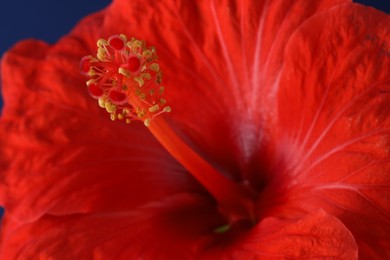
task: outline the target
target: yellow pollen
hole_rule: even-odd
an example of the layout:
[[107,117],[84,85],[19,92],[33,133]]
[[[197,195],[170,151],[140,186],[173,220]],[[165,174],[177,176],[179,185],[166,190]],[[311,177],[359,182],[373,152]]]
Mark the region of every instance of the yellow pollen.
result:
[[146,119],[144,122],[145,126],[149,127],[150,125],[150,119]]
[[97,58],[101,61],[105,61],[105,60],[107,53],[105,49],[101,48],[98,49]]
[[151,51],[150,50],[146,50],[144,51],[143,51],[142,55],[144,58],[148,58],[152,56],[153,55]]
[[105,108],[106,106],[105,107],[106,99],[103,97],[98,99],[98,103],[101,108]]
[[99,47],[99,48],[104,46],[107,45],[107,41],[104,39],[99,39],[97,42],[97,47]]
[[118,73],[124,75],[122,76],[130,77],[130,75],[131,75],[129,71],[124,68],[119,68],[118,71]]
[[106,101],[105,106],[106,109],[108,113],[113,114],[116,110],[115,104],[114,106],[110,101]]
[[144,80],[140,77],[135,77],[134,79],[141,88],[144,84]]
[[151,70],[158,72],[156,71],[159,71],[159,65],[156,63],[151,64],[149,67]]
[[148,47],[145,42],[134,38],[127,38],[124,34],[110,36],[108,40],[100,38],[97,42],[97,52],[96,57],[88,56],[83,58],[81,63],[84,75],[88,76],[87,85],[92,97],[96,98],[100,107],[105,109],[110,115],[111,120],[122,120],[127,124],[134,120],[142,120],[146,126],[150,125],[155,117],[163,113],[170,112],[171,108],[165,104],[168,102],[163,98],[164,88],[161,84],[162,82],[162,73],[159,65],[155,47]]
[[162,85],[159,89],[159,93],[161,96],[164,92],[164,88],[165,89]]
[[158,106],[157,104],[149,108],[149,112],[155,112],[159,110],[159,104]]

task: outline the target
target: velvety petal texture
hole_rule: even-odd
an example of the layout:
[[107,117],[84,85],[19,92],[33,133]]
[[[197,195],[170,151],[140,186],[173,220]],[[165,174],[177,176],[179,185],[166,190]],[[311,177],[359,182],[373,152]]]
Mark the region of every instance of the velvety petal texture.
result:
[[282,55],[286,44],[292,34],[302,23],[315,14],[343,2],[349,2],[344,0],[333,0],[307,1],[303,0],[237,1],[179,1],[175,0],[165,1],[124,1],[115,1],[108,13],[104,29],[106,33],[123,33],[145,39],[151,44],[157,46],[162,70],[164,71],[164,83],[167,87],[166,92],[167,100],[175,105],[170,117],[177,132],[226,175],[239,180],[245,175],[251,175],[252,159],[261,164],[256,156],[262,148],[267,129],[267,119],[273,112],[274,96],[277,90],[276,80],[277,74],[283,63]]
[[[86,18],[68,35],[52,46],[33,40],[20,42],[2,58],[1,72],[5,105],[0,121],[0,202],[7,210],[1,229],[0,259],[252,259],[305,258],[370,259],[390,258],[390,229],[389,108],[390,66],[389,15],[343,0],[272,0],[264,1],[242,0],[183,1],[117,0],[104,10]],[[142,123],[134,122],[129,125],[110,121],[108,114],[87,94],[84,77],[79,73],[79,63],[82,56],[96,53],[96,40],[120,33],[139,38],[156,47],[171,113],[163,115],[174,133],[224,177],[251,187],[256,194],[255,205],[256,221],[227,227],[220,206],[200,183],[159,142]]]
[[284,214],[300,214],[301,210],[310,211],[320,207],[341,219],[356,237],[361,257],[371,259],[390,258],[390,239],[390,172],[389,155],[390,133],[390,70],[386,69],[390,67],[390,20],[389,16],[359,5],[343,5],[324,14],[320,14],[301,27],[293,37],[286,48],[285,68],[281,76],[278,108],[277,137],[284,145],[279,147],[286,163],[285,171],[280,178],[284,180],[288,192],[284,196],[293,208]]
[[[7,246],[2,253],[10,259],[27,259],[36,257],[60,259],[72,259],[76,258],[89,259],[153,259],[260,259],[300,258],[320,258],[357,259],[357,246],[352,235],[344,225],[337,219],[321,211],[312,214],[301,219],[286,221],[270,218],[264,220],[248,234],[230,241],[222,238],[212,239],[207,235],[213,227],[218,222],[218,218],[213,218],[214,206],[196,196],[178,195],[138,209],[133,212],[123,212],[119,214],[77,214],[60,217],[47,215],[34,223],[21,226],[8,235]],[[32,237],[31,234],[40,234],[40,237]],[[159,242],[151,245],[151,241]]]

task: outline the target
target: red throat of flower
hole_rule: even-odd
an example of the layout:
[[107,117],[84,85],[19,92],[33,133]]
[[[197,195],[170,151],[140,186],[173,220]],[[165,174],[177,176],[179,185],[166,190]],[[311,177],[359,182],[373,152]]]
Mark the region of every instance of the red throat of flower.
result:
[[254,222],[256,219],[253,207],[254,195],[248,188],[236,183],[219,173],[180,138],[169,126],[162,117],[156,117],[162,113],[171,111],[170,107],[166,105],[167,101],[163,97],[162,75],[157,60],[157,55],[153,47],[148,48],[144,42],[133,38],[128,41],[125,35],[114,35],[107,40],[101,39],[97,41],[98,51],[96,57],[86,56],[81,61],[81,67],[82,73],[88,76],[87,87],[91,96],[98,100],[98,104],[108,112],[112,120],[123,120],[127,123],[133,120],[141,120],[166,149],[204,186],[217,202],[220,210],[228,219],[228,225],[238,221],[247,220]]

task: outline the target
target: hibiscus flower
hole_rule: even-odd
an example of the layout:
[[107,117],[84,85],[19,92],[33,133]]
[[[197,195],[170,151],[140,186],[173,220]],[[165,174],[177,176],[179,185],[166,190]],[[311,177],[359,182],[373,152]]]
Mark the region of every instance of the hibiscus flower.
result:
[[[390,70],[389,15],[345,0],[191,1],[115,0],[107,9],[86,18],[68,35],[52,46],[40,41],[30,40],[19,43],[3,57],[1,67],[4,107],[0,123],[0,203],[6,210],[1,232],[0,259],[258,259],[318,257],[348,259],[390,258]],[[155,101],[162,107],[149,109],[148,118],[134,112],[144,123],[135,121],[127,124],[120,106],[145,109],[145,102],[118,92],[101,93],[100,81],[112,88],[121,84],[119,73],[84,76],[80,72],[80,60],[83,56],[82,69],[85,73],[110,65],[95,64],[105,59],[113,66],[123,66],[114,58],[109,60],[107,55],[114,55],[135,42],[135,38],[142,51],[133,53],[139,60],[128,57],[120,75],[138,77],[143,65],[150,70],[151,80],[148,90],[164,88]],[[88,92],[97,98],[108,97],[115,109],[101,102],[102,110]],[[97,40],[100,48],[107,49],[95,57]],[[125,83],[125,90],[135,85]]]

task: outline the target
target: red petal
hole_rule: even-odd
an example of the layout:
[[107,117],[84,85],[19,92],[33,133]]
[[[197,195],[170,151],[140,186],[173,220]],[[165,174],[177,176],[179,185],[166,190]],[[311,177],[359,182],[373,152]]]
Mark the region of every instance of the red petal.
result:
[[[38,256],[57,258],[89,259],[91,258],[106,259],[114,257],[120,259],[252,259],[295,258],[320,258],[357,259],[357,247],[352,235],[339,220],[321,211],[296,221],[289,221],[273,219],[266,219],[247,236],[242,238],[237,244],[227,244],[219,243],[217,235],[209,236],[210,232],[220,221],[213,205],[199,197],[184,195],[179,195],[140,208],[133,212],[126,212],[119,214],[100,214],[57,216],[46,216],[35,222],[12,228],[13,223],[9,220],[5,221],[6,231],[2,238],[3,244],[1,257],[5,259],[13,259],[17,257],[27,259]],[[32,240],[30,234],[36,234]]]
[[290,36],[304,21],[313,15],[346,0],[296,1],[275,0],[263,1],[200,1],[190,3],[186,1],[133,1],[117,0],[110,9],[104,29],[111,33],[124,33],[145,40],[150,44],[156,46],[163,73],[167,99],[173,111],[168,116],[178,124],[177,130],[192,146],[196,146],[208,159],[217,164],[225,174],[238,178],[239,172],[244,171],[247,163],[258,150],[261,145],[260,136],[264,135],[262,128],[262,113],[268,109],[268,97],[263,97],[271,87],[266,79],[282,66],[281,55]]
[[[390,163],[389,159],[390,129],[390,69],[390,26],[390,17],[380,12],[357,5],[344,5],[317,16],[301,27],[294,35],[287,46],[284,69],[280,76],[277,127],[276,142],[284,144],[279,146],[279,156],[284,158],[286,167],[269,187],[270,193],[277,186],[283,199],[290,207],[279,208],[279,214],[287,215],[300,214],[299,211],[312,211],[319,206],[340,219],[354,235],[359,246],[360,257],[369,259],[390,258]],[[282,181],[284,188],[280,187]]]
[[290,221],[267,218],[253,231],[254,235],[247,240],[243,242],[242,252],[248,251],[246,255],[244,253],[237,255],[237,259],[250,259],[251,254],[248,252],[256,252],[261,259],[274,259],[278,258],[289,259],[316,258],[343,259],[357,259],[358,248],[353,236],[343,223],[336,218],[320,210],[296,221]]
[[[84,78],[77,69],[81,57],[89,52],[88,45],[83,39],[85,32],[94,32],[100,21],[101,16],[93,16],[82,23],[71,36],[62,39],[59,43],[52,47],[40,42],[32,41],[22,42],[4,56],[2,63],[3,89],[5,105],[0,122],[0,137],[1,147],[0,170],[2,174],[0,186],[0,201],[15,218],[25,221],[34,219],[45,213],[58,214],[65,214],[81,212],[96,212],[128,210],[156,199],[179,192],[201,190],[198,185],[153,137],[143,125],[136,123],[130,127],[120,123],[114,124],[87,94]],[[99,35],[94,34],[94,40]]]
[[1,259],[29,259],[40,256],[45,258],[64,259],[171,259],[193,259],[198,250],[199,244],[221,220],[216,212],[214,204],[207,198],[185,194],[180,194],[175,196],[165,198],[132,211],[118,213],[94,214],[78,214],[63,216],[47,215],[36,221],[15,227],[13,222],[7,218],[5,222],[5,231],[2,237]]

